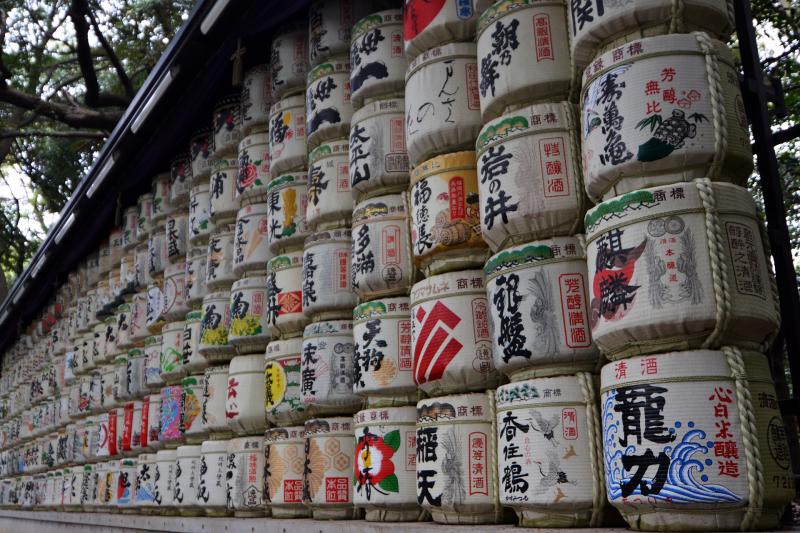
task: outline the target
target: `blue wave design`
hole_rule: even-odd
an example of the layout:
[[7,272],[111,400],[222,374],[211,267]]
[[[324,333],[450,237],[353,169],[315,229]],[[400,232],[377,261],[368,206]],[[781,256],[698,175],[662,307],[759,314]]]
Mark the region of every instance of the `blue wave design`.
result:
[[[698,428],[686,432],[679,443],[674,446],[665,446],[664,451],[671,459],[666,483],[658,495],[651,494],[645,497],[677,503],[741,503],[743,499],[726,487],[710,483],[705,483],[695,478],[705,470],[705,458],[711,450],[706,445],[706,433]],[[622,499],[622,485],[633,477],[622,470],[622,456],[637,454],[636,446],[630,445],[623,450],[619,447],[618,436],[620,432],[620,421],[615,422],[613,409],[615,390],[610,390],[604,397],[602,409],[603,435],[607,491],[610,500]],[[642,496],[641,490],[638,486],[631,496]]]
[[146,487],[138,487],[136,493],[136,503],[143,502],[149,502],[154,501],[154,494]]

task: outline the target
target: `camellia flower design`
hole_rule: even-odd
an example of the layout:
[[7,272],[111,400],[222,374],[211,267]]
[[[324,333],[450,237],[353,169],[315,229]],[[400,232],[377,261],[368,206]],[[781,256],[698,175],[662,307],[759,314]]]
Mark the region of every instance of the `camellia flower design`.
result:
[[391,431],[382,437],[369,432],[369,427],[364,427],[363,435],[358,438],[355,454],[355,485],[359,495],[364,489],[366,500],[371,500],[373,489],[384,496],[390,492],[399,493],[399,484],[392,458],[394,454],[399,448],[401,441],[400,435],[398,430]]

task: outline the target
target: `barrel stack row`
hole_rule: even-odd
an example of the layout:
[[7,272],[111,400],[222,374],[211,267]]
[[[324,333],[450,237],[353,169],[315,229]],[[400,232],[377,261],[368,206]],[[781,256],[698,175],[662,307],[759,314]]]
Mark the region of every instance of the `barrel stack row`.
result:
[[0,505],[190,514],[332,518],[402,521],[432,520],[445,523],[501,523],[512,509],[523,527],[583,527],[610,524],[609,502],[637,530],[774,528],[793,490],[785,434],[764,354],[780,323],[774,286],[754,202],[742,185],[752,168],[746,121],[727,40],[734,26],[730,1],[614,3],[593,1],[406,2],[402,11],[389,4],[324,0],[311,4],[307,24],[289,25],[270,42],[269,62],[247,70],[242,87],[216,104],[211,127],[192,135],[189,154],[177,156],[99,250],[71,275],[42,316],[4,358],[0,384]]

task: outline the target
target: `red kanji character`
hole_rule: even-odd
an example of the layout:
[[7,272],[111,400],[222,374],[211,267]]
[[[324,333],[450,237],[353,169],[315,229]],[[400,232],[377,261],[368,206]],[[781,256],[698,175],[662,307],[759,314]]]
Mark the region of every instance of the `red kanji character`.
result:
[[734,461],[729,460],[725,461],[718,461],[719,471],[719,476],[726,476],[731,477],[738,478],[739,474],[738,463]]

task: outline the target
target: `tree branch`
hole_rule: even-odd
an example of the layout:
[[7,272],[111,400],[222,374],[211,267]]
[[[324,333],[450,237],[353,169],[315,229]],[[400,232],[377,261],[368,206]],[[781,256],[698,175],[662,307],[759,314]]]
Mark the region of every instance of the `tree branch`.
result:
[[59,131],[36,130],[0,130],[0,139],[4,138],[45,137],[74,138],[97,138],[102,139],[108,137],[107,133],[100,131],[71,130]]
[[47,117],[75,128],[84,128],[108,130],[112,130],[122,115],[122,111],[103,111],[53,102],[45,101],[36,96],[25,93],[8,86],[0,85],[0,101],[36,112],[40,115]]
[[89,10],[88,15],[93,28],[94,32],[113,65],[128,98],[132,98],[135,93],[133,86],[122,64],[111,45],[101,32],[96,18],[93,12]]
[[88,106],[93,107],[97,105],[98,97],[100,91],[92,57],[90,45],[88,39],[89,26],[86,20],[86,15],[88,11],[88,5],[86,0],[72,0],[71,6],[69,12],[75,31],[75,35],[77,43],[77,53],[79,66],[86,85],[85,101]]

